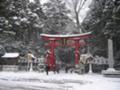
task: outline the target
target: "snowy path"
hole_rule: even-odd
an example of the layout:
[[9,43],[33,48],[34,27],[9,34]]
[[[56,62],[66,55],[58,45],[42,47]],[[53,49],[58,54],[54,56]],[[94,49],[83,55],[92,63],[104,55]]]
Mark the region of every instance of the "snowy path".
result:
[[0,90],[120,90],[120,78],[108,78],[104,77],[101,75],[91,74],[93,75],[87,75],[69,74],[62,73],[58,74],[54,74],[53,72],[49,72],[51,73],[47,76],[45,73],[29,72],[15,72],[17,73],[11,72],[0,72]]

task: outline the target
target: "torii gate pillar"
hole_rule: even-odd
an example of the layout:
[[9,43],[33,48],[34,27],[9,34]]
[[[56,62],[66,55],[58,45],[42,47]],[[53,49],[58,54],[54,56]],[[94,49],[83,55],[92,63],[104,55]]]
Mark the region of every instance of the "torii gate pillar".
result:
[[55,46],[55,40],[51,40],[50,43],[51,41],[51,48],[50,46],[51,55],[50,62],[50,66],[54,66],[55,64],[55,56],[54,52]]
[[78,65],[79,64],[79,60],[80,54],[79,49],[80,45],[79,47],[80,43],[79,45],[79,40],[75,40],[75,64]]

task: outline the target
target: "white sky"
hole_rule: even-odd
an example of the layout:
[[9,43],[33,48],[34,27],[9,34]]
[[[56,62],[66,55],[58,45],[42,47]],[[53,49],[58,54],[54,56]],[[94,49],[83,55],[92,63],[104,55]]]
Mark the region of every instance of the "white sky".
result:
[[29,0],[30,2],[34,2],[34,0]]
[[92,0],[87,0],[86,4],[84,9],[81,10],[80,17],[81,20],[80,21],[82,22],[84,18],[85,18],[87,13],[89,10],[89,5],[91,4]]
[[[42,4],[48,1],[49,0],[40,0],[41,4]],[[34,0],[29,0],[30,2],[34,2]]]
[[[80,20],[80,22],[82,22],[84,18],[85,18],[87,13],[90,9],[89,8],[90,3],[91,5],[92,0],[87,0],[87,1],[83,8],[80,12],[79,18]],[[74,19],[74,13],[70,13],[72,14],[69,14],[69,17],[73,19]],[[67,5],[68,9],[73,9],[72,5],[70,8],[70,5]]]

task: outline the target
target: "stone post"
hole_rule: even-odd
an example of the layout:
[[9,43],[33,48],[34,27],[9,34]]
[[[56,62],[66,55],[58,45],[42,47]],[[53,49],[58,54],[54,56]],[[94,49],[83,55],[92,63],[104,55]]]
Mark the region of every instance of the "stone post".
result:
[[32,72],[33,70],[33,63],[34,62],[30,63],[30,70],[28,70]]
[[109,68],[113,68],[114,64],[113,51],[113,43],[112,39],[108,39],[108,60]]
[[[90,58],[89,61],[89,72],[90,74],[93,73],[92,68],[92,59]],[[88,45],[87,50],[87,52],[89,56],[91,57],[92,56],[90,52],[90,47]]]
[[89,65],[89,72],[90,74],[93,73],[92,70],[92,64],[90,60]]
[[109,68],[107,70],[103,70],[102,73],[103,75],[112,76],[119,76],[120,75],[120,71],[114,69],[114,62],[113,49],[113,42],[111,38],[109,38],[108,41],[108,60]]

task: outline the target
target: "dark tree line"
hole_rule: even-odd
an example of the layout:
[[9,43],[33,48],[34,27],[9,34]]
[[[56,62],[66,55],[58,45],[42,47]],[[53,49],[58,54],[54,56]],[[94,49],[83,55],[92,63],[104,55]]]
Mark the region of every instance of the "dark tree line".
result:
[[91,9],[88,13],[82,24],[85,30],[90,31],[92,31],[95,37],[93,40],[94,44],[94,54],[98,54],[104,56],[108,57],[107,56],[107,39],[109,38],[113,39],[114,49],[114,55],[116,60],[119,60],[120,58],[119,53],[120,55],[120,29],[119,31],[120,27],[120,0],[94,0],[90,7]]
[[45,33],[52,33],[50,34],[62,33],[64,30],[66,26],[68,21],[70,20],[67,15],[68,12],[65,6],[65,3],[60,0],[51,0],[43,5],[40,2],[40,0],[34,0],[34,2],[29,2],[29,0],[1,0],[0,3],[0,42],[1,40],[0,45],[3,45],[6,51],[9,52],[14,52],[16,51],[21,52],[25,52],[29,49],[34,49],[35,52],[39,54],[43,53],[44,49],[42,48],[43,44],[43,42],[40,37],[40,33],[44,32]]

